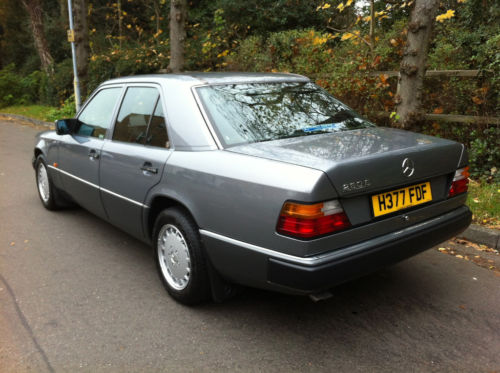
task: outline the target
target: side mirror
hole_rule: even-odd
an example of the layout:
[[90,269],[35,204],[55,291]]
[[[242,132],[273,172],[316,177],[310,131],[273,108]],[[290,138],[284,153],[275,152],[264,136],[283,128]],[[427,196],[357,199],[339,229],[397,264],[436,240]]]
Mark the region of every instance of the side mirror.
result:
[[70,119],[66,119],[58,120],[55,121],[55,125],[56,133],[59,135],[63,135],[72,133],[75,127],[76,127],[77,119],[71,118]]

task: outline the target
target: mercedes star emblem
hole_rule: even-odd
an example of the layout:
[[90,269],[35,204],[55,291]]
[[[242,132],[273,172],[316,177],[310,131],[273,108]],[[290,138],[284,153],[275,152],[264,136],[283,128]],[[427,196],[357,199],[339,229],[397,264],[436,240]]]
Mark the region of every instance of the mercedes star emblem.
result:
[[407,177],[411,177],[414,173],[415,169],[414,162],[409,158],[405,158],[402,163],[402,173]]

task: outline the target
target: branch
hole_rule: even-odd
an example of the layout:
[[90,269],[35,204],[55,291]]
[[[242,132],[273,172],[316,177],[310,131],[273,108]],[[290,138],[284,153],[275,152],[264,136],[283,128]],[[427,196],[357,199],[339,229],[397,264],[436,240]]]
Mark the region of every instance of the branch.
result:
[[334,28],[330,26],[325,26],[329,29],[334,30],[332,31],[343,32],[348,32],[352,34],[354,36],[358,38],[362,41],[370,48],[372,48],[372,45],[362,37],[359,35],[353,33],[347,29],[343,30]]

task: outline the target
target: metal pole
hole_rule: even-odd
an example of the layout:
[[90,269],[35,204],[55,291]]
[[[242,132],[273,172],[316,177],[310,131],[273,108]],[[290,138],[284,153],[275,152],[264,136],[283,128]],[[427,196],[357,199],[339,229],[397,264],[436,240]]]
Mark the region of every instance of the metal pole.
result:
[[74,85],[75,99],[76,111],[78,112],[80,108],[81,104],[81,98],[80,94],[78,74],[77,70],[76,55],[75,41],[74,34],[73,17],[72,10],[72,1],[68,0],[69,25],[70,29],[68,34],[68,38],[71,43],[72,57],[74,77]]

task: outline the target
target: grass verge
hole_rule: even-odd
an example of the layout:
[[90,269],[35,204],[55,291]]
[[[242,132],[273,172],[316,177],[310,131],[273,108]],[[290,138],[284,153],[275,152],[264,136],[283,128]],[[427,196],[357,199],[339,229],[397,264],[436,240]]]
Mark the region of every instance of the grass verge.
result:
[[48,118],[49,113],[56,108],[50,106],[34,105],[15,105],[17,106],[12,106],[1,108],[0,111],[1,113],[21,115],[39,120],[45,121],[49,121]]
[[473,222],[479,224],[498,229],[500,229],[500,184],[498,183],[486,184],[488,183],[482,183],[471,180],[469,184],[469,190],[467,203],[473,214]]

